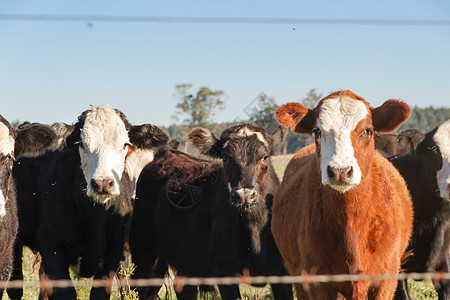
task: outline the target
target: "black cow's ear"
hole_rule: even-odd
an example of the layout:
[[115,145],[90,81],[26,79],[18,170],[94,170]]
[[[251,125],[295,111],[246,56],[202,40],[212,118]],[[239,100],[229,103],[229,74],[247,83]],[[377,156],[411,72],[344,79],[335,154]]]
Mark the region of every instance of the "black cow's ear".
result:
[[50,126],[34,123],[28,123],[20,125],[16,132],[15,146],[14,153],[15,157],[18,158],[23,156],[30,157],[36,157],[43,154],[47,150],[53,149],[54,145],[58,142],[58,138],[54,130]]
[[223,147],[223,142],[215,137],[213,133],[212,133],[207,129],[202,128],[198,127],[193,129],[188,133],[188,137],[191,143],[199,150],[201,154],[209,156],[213,158],[217,158],[221,157],[221,150]]
[[175,139],[171,139],[168,144],[170,148],[175,150],[179,148],[181,142],[179,141],[181,140]]
[[271,155],[275,155],[279,154],[281,146],[288,132],[288,128],[282,125],[279,125],[272,134],[271,137]]
[[169,138],[167,134],[159,128],[151,124],[144,124],[137,126],[132,126],[129,132],[129,138],[131,143],[139,148],[144,149],[150,149],[159,148],[164,146],[168,144]]
[[424,139],[426,135],[419,130],[417,129],[407,129],[398,134],[398,142],[405,152],[415,153],[418,146]]

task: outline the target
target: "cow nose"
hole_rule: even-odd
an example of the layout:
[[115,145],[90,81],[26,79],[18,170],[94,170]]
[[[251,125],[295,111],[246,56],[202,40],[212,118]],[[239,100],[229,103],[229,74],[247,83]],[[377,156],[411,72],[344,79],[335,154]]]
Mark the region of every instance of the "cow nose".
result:
[[234,193],[235,198],[239,199],[239,202],[241,202],[245,204],[251,204],[256,200],[257,196],[257,191],[253,189],[245,188],[240,188],[242,189],[235,190]]
[[328,166],[327,171],[328,176],[330,180],[330,181],[348,184],[350,184],[351,181],[353,176],[353,167],[343,168],[336,168]]
[[111,190],[114,184],[113,180],[109,178],[105,178],[107,179],[92,179],[91,182],[92,189],[97,193],[106,193],[110,194],[111,192]]

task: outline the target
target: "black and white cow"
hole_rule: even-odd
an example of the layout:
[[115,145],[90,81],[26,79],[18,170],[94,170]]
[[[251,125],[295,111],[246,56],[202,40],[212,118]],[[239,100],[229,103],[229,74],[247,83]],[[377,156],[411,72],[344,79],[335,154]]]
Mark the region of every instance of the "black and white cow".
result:
[[[98,106],[83,112],[74,126],[58,123],[52,125],[57,134],[56,149],[47,152],[39,158],[24,158],[17,161],[14,166],[13,172],[17,187],[17,195],[19,210],[19,227],[17,257],[21,256],[22,245],[27,245],[32,249],[40,252],[45,272],[50,279],[69,279],[69,265],[78,276],[100,278],[111,277],[117,269],[122,256],[127,220],[131,210],[131,199],[134,195],[135,184],[142,168],[153,159],[155,149],[168,143],[168,137],[158,128],[152,125],[132,126],[124,114],[108,106]],[[75,288],[59,288],[52,291],[51,299],[76,299]],[[91,299],[103,299],[108,296],[105,288],[92,288]],[[21,298],[21,290],[11,290],[10,297],[15,300]],[[20,262],[16,266],[16,278],[22,278]]]
[[[404,155],[395,156],[389,159],[399,171],[404,178],[412,197],[414,208],[414,220],[413,233],[409,247],[412,254],[402,267],[407,272],[450,272],[450,154],[450,119],[428,133],[424,134],[417,130],[409,130],[399,134],[400,143],[411,152]],[[448,281],[435,281],[439,299],[450,300],[450,285]],[[395,299],[412,299],[405,281],[399,281]]]
[[[206,277],[215,276],[233,276],[247,268],[251,275],[287,275],[286,271],[270,230],[271,208],[273,195],[280,183],[270,161],[270,156],[276,153],[287,129],[280,127],[271,135],[259,127],[245,124],[232,127],[224,131],[219,140],[208,130],[201,128],[194,129],[189,134],[189,138],[202,154],[223,160],[208,160],[167,148],[160,150],[156,155],[154,161],[145,167],[138,181],[136,201],[130,233],[130,247],[133,261],[136,265],[134,278],[163,277],[169,265],[176,269],[178,275]],[[292,285],[274,284],[272,289],[276,299],[292,299]],[[235,299],[240,298],[238,286],[219,285],[219,289],[223,299]],[[197,287],[187,285],[177,296],[181,299],[197,299]],[[140,299],[152,299],[160,289],[138,288]]]
[[[14,129],[7,120],[0,115],[0,281],[5,281],[9,280],[13,267],[13,250],[18,228],[16,194],[15,184],[12,175],[13,160],[22,156],[36,156],[43,152],[46,148],[51,146],[55,135],[52,129],[46,126],[37,124],[21,130]],[[0,288],[0,298],[3,291]]]

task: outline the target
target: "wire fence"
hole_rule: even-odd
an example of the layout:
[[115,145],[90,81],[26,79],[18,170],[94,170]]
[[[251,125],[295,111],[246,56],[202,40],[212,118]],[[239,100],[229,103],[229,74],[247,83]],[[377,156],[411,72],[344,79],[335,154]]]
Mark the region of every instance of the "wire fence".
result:
[[305,273],[297,276],[249,276],[247,271],[243,275],[224,277],[189,277],[177,276],[161,278],[133,279],[120,279],[116,278],[100,279],[89,281],[55,280],[44,279],[40,281],[31,281],[15,280],[6,282],[0,280],[0,288],[43,288],[47,290],[55,288],[63,288],[75,286],[76,288],[89,287],[105,287],[110,289],[113,284],[118,287],[125,287],[129,286],[136,287],[142,287],[146,286],[159,287],[165,285],[173,285],[177,291],[187,285],[197,286],[204,285],[224,285],[247,284],[260,284],[273,283],[312,285],[323,283],[336,282],[374,281],[377,282],[385,280],[405,280],[409,279],[418,280],[427,280],[448,282],[450,279],[450,273],[437,272],[421,273],[378,274],[333,274],[325,275],[309,274]]

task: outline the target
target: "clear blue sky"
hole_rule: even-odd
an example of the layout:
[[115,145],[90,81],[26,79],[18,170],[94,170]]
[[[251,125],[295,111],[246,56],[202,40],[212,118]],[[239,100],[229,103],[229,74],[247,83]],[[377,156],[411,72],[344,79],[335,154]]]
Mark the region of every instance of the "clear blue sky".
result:
[[[351,89],[375,106],[390,98],[402,99],[412,106],[450,107],[450,26],[297,24],[198,23],[158,22],[44,21],[10,21],[2,19],[0,23],[0,113],[11,122],[15,120],[48,123],[59,121],[74,123],[78,115],[91,105],[108,104],[123,111],[133,124],[150,123],[161,126],[171,124],[178,100],[175,96],[175,84],[193,83],[192,94],[203,86],[226,92],[226,109],[217,113],[215,121],[231,121],[245,118],[244,108],[262,91],[274,98],[278,104],[300,100],[312,88],[325,95],[338,89]],[[94,1],[76,0],[32,1],[0,0],[0,15],[67,15],[209,17],[306,18],[331,19],[450,20],[450,1],[394,1],[390,0],[372,1],[255,1],[236,0],[220,1],[148,1]]]

